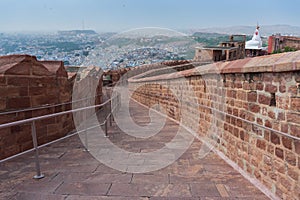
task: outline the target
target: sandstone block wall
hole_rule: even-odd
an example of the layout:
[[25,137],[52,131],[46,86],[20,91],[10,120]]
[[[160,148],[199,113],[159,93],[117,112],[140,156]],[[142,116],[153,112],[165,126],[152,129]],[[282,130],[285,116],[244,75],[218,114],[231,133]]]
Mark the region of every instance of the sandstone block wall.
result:
[[175,61],[170,60],[172,61],[167,61],[160,63],[149,64],[135,67],[129,68],[124,68],[115,70],[111,70],[104,72],[104,76],[110,76],[113,85],[114,85],[119,81],[122,76],[123,78],[124,79],[122,80],[127,81],[127,79],[140,74],[157,69],[161,69],[163,70],[170,67],[175,66],[175,67],[182,64],[186,64],[190,62],[191,61],[185,60],[173,60]]
[[251,176],[257,179],[263,184],[274,194],[283,199],[300,199],[300,68],[300,52],[289,53],[245,59],[229,62],[223,62],[197,67],[193,69],[168,74],[149,77],[137,76],[129,79],[129,87],[133,94],[133,98],[149,107],[157,103],[166,110],[167,115],[180,122],[194,131],[202,138],[211,144]]
[[[72,108],[75,109],[83,107],[94,106],[94,105],[102,103],[102,97],[103,99],[102,92],[102,84],[103,78],[102,76],[103,72],[101,68],[95,67],[87,67],[87,68],[83,70],[78,72],[76,77],[73,82],[72,95],[72,100],[75,101],[82,99],[87,98],[86,100],[72,103]],[[90,109],[74,113],[73,114],[73,119],[77,129],[78,130],[83,128],[83,125],[80,129],[80,125],[85,122],[85,118],[94,114],[96,113],[94,112],[98,110],[101,108],[98,108],[94,109]]]
[[[37,61],[36,57],[25,55],[0,56],[0,124],[21,120],[29,118],[68,110],[72,109],[72,104],[70,103],[53,107],[42,108],[26,111],[17,111],[29,108],[37,108],[42,106],[60,104],[72,101],[72,93],[75,77],[69,78],[62,62],[58,61]],[[2,159],[32,148],[31,128],[31,124],[23,124],[3,129],[0,129],[0,159]],[[37,121],[36,122],[37,135],[39,144],[46,143],[64,136],[74,129],[72,113]],[[101,84],[96,92],[101,94]],[[101,97],[95,100],[100,103]],[[84,87],[82,90],[86,90]]]

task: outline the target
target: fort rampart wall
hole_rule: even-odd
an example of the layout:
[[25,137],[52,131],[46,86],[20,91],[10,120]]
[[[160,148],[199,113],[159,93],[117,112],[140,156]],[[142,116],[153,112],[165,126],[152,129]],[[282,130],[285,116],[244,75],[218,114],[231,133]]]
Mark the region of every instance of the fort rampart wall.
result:
[[[97,103],[101,102],[102,86],[102,78],[98,79],[100,87],[97,87],[96,91],[91,91],[86,87],[90,84],[87,82],[96,82],[93,80],[74,76],[69,78],[62,61],[38,61],[35,56],[23,55],[12,55],[10,56],[4,56],[0,57],[0,124],[2,124],[63,111],[70,110],[74,105],[67,103],[81,98],[85,98],[94,93],[98,96],[93,100]],[[33,147],[31,132],[31,123],[28,123],[1,129],[0,130],[0,159],[11,156],[29,149]],[[74,130],[74,126],[72,113],[69,113],[51,118],[37,121],[35,122],[37,134],[38,144],[43,144],[54,140],[64,136]],[[103,76],[99,69],[96,73],[92,68],[87,68],[84,77]],[[76,85],[76,99],[72,98],[74,82]],[[77,102],[76,107],[84,105]]]
[[159,69],[152,70],[144,74],[133,77],[128,80],[130,90],[134,99],[143,104],[150,107],[156,104],[165,109],[167,115],[191,130],[238,166],[251,177],[259,181],[272,193],[283,199],[300,199],[300,193],[300,63],[300,51],[297,52],[250,58],[228,62],[222,62],[200,66],[182,71],[173,70],[166,73],[158,73]]

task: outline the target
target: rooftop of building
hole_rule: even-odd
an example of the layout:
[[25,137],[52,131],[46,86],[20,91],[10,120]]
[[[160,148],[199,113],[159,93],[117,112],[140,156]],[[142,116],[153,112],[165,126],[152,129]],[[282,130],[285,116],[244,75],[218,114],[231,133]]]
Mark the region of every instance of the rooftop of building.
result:
[[205,49],[218,50],[233,50],[239,48],[237,47],[229,47],[215,46],[205,46],[201,49]]

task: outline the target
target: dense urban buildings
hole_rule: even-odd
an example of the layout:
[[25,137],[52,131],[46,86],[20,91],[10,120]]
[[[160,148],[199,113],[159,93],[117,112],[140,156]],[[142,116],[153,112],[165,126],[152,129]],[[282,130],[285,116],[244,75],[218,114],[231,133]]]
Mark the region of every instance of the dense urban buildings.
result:
[[276,35],[269,36],[268,45],[268,53],[278,53],[286,51],[296,50],[300,50],[300,39],[299,37],[287,36],[283,36],[280,34],[274,34]]

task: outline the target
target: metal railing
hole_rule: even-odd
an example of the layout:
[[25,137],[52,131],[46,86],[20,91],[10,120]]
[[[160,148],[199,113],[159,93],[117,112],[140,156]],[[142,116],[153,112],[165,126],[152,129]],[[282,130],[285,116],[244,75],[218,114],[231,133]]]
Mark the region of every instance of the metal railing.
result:
[[[6,128],[18,125],[31,123],[31,131],[33,146],[33,148],[7,158],[0,160],[0,164],[4,162],[25,154],[34,151],[35,153],[35,159],[36,175],[33,177],[36,179],[40,179],[44,177],[44,176],[41,172],[39,158],[39,153],[38,149],[65,139],[85,131],[86,137],[87,137],[86,131],[100,126],[105,126],[105,137],[108,137],[108,121],[110,122],[110,126],[112,125],[113,113],[117,111],[120,108],[121,102],[120,94],[117,94],[104,102],[100,104],[96,105],[83,107],[66,111],[50,114],[40,116],[26,119],[8,123],[0,124],[0,129]],[[54,117],[71,113],[76,113],[76,112],[99,108],[106,106],[109,105],[109,111],[103,122],[97,126],[89,127],[79,131],[75,131],[75,132],[58,139],[39,146],[38,147],[36,128],[35,122],[37,121]],[[86,143],[85,149],[88,150],[88,144]],[[85,121],[87,116],[85,114]]]
[[102,96],[102,94],[100,95],[95,96],[91,97],[88,97],[72,101],[56,104],[45,104],[41,106],[34,107],[22,109],[8,111],[0,112],[0,115],[14,114],[17,113],[15,114],[22,112],[34,111],[42,109],[50,108],[54,108],[60,106],[76,103],[82,102],[90,99],[96,99],[98,97]]

